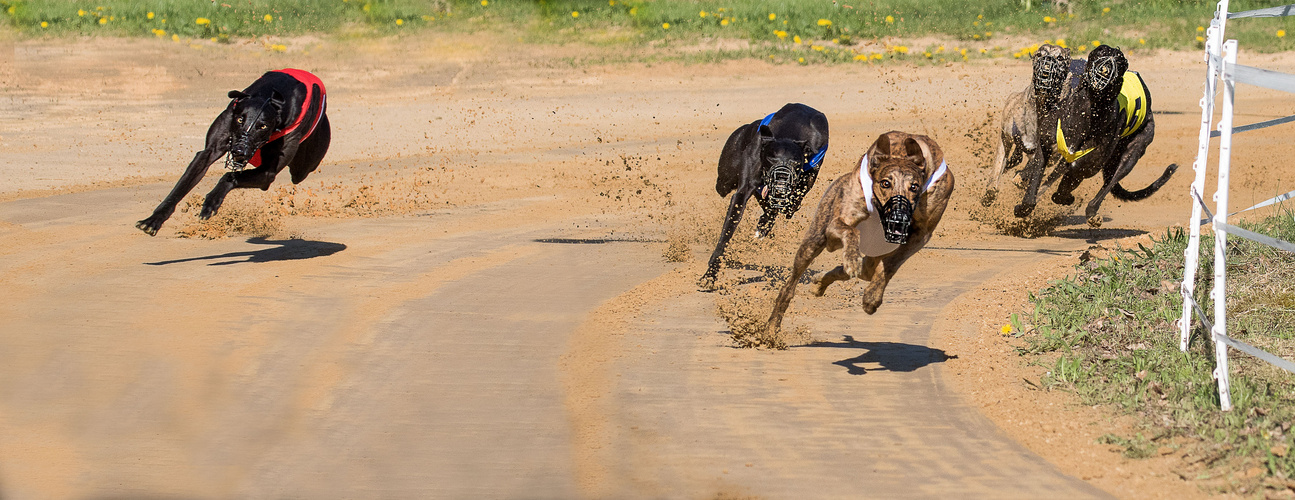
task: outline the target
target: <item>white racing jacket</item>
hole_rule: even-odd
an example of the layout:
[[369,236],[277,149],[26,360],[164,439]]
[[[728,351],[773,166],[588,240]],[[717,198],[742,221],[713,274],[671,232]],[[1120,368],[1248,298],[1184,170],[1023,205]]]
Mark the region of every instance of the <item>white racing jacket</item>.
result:
[[[859,169],[860,184],[864,193],[865,201],[869,216],[859,223],[856,227],[859,234],[859,249],[864,256],[878,257],[891,253],[901,245],[885,241],[881,220],[881,216],[874,202],[873,181],[868,170],[868,160],[866,154],[862,159]],[[947,162],[942,161],[941,165],[931,176],[919,191],[919,196],[928,191],[948,171]]]

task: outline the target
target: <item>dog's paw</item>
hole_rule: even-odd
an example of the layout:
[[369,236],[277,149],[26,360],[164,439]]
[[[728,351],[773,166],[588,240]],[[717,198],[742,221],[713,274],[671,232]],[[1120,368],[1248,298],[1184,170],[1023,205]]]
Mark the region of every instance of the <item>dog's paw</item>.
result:
[[1063,193],[1059,191],[1055,192],[1051,195],[1051,200],[1056,204],[1066,206],[1073,204],[1075,201],[1075,197],[1070,193]]
[[879,306],[880,302],[873,303],[869,300],[865,299],[862,304],[862,308],[866,314],[871,315],[875,313]]
[[847,249],[846,253],[843,258],[843,269],[850,278],[860,278],[863,269],[862,256],[857,250],[853,250]]
[[990,189],[985,192],[981,198],[980,202],[983,207],[988,207],[992,205],[996,199],[998,194],[997,189]]
[[144,232],[150,236],[156,236],[163,222],[159,220],[155,220],[151,217],[146,219],[138,221],[135,225],[136,228]]
[[716,290],[716,278],[714,275],[707,273],[700,277],[697,282],[698,290],[704,292],[712,292]]
[[1018,218],[1023,218],[1027,217],[1032,213],[1035,208],[1035,205],[1019,204],[1014,208],[1014,215]]
[[1090,227],[1096,228],[1101,227],[1103,222],[1103,218],[1099,214],[1095,214],[1087,217],[1087,222]]

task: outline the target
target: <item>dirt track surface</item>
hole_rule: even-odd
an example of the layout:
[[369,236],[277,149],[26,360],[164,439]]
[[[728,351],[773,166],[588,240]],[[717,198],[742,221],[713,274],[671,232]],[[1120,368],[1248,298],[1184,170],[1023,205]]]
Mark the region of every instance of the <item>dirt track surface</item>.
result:
[[[986,404],[943,368],[985,363],[965,341],[993,335],[1003,317],[966,319],[953,330],[934,328],[957,297],[999,293],[986,287],[996,277],[1119,238],[1157,232],[1185,218],[1199,74],[1193,55],[1132,56],[1155,93],[1159,137],[1128,185],[1143,186],[1169,161],[1184,167],[1162,194],[1142,203],[1106,203],[1103,230],[1065,225],[1049,238],[1005,237],[970,219],[989,158],[986,116],[1023,83],[1029,66],[1009,61],[944,67],[848,66],[805,69],[745,62],[705,65],[570,67],[560,61],[578,48],[514,48],[502,42],[430,38],[341,43],[302,41],[289,54],[267,54],[256,46],[226,47],[147,41],[20,42],[0,73],[0,176],[0,290],[0,494],[3,498],[680,497],[1052,497],[1151,496],[1193,489],[1113,480],[1090,484],[1068,475],[1065,449],[1040,457],[1013,440],[1029,428],[1001,430],[976,409]],[[820,342],[777,352],[733,349],[712,295],[693,287],[723,210],[712,189],[714,160],[729,131],[791,100],[826,111],[833,129],[824,178],[846,173],[875,136],[891,128],[926,133],[941,143],[959,180],[955,202],[932,243],[899,273],[875,317],[859,311],[853,283],[814,299],[802,288],[787,318]],[[150,212],[191,157],[227,89],[242,87],[262,71],[289,66],[315,70],[329,86],[334,145],[319,172],[293,190],[284,178],[267,193],[233,193],[224,210],[277,221],[268,238],[181,239],[176,232],[201,226],[180,212],[152,239],[130,227]],[[724,271],[729,288],[758,298],[788,259],[799,227],[791,220],[768,246],[738,240],[734,250],[746,268]],[[1276,191],[1282,173],[1233,174],[1256,197]],[[688,242],[691,261],[675,265],[662,258],[667,240]],[[840,255],[826,253],[812,269],[829,269]],[[1239,151],[1236,163],[1261,162],[1261,154]],[[1016,399],[1013,413],[1047,412]],[[1116,463],[1111,456],[1085,457],[1087,463]],[[209,190],[218,169],[197,190]]]

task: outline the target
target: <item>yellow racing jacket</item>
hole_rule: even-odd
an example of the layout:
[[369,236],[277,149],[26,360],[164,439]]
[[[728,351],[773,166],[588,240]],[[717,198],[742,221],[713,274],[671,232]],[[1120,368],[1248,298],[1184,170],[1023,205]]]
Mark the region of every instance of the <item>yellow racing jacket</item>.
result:
[[[1149,112],[1149,101],[1148,92],[1145,84],[1138,73],[1133,71],[1126,71],[1123,76],[1123,83],[1118,99],[1124,125],[1120,128],[1120,138],[1127,137],[1140,131],[1146,123],[1146,119]],[[1073,163],[1096,148],[1091,148],[1075,151],[1066,142],[1060,121],[1058,119],[1056,133],[1056,150],[1066,162]]]

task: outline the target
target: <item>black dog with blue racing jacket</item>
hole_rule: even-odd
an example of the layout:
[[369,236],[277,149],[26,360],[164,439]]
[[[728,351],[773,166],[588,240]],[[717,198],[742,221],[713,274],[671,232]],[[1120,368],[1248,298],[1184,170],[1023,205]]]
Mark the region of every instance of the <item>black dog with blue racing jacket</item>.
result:
[[732,195],[719,240],[699,284],[704,287],[712,287],[720,268],[725,249],[741,219],[749,199],[755,196],[763,211],[757,226],[756,238],[771,236],[776,217],[781,214],[790,219],[798,210],[805,195],[814,185],[828,146],[828,122],[824,114],[804,104],[789,103],[776,112],[735,130],[727,140],[719,158],[716,191],[721,196]]

